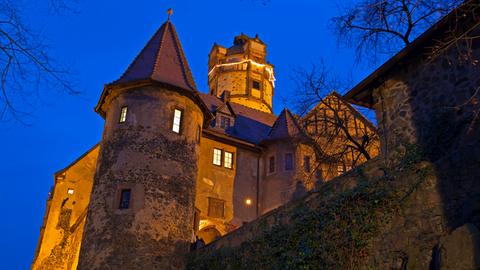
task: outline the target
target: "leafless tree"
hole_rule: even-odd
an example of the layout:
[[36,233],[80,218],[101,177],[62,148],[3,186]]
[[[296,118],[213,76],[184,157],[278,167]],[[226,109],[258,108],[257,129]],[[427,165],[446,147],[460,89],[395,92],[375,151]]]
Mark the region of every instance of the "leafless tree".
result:
[[[0,0],[0,122],[17,121],[24,123],[25,118],[32,110],[34,104],[45,91],[54,89],[69,94],[78,94],[73,85],[69,71],[53,58],[43,36],[35,33],[22,11],[30,3],[22,0]],[[70,3],[63,0],[49,0],[53,11],[58,12],[69,9]]]
[[356,49],[357,55],[357,61],[363,60],[372,59],[376,62],[379,55],[392,55],[408,44],[430,26],[464,1],[460,0],[361,0],[342,8],[341,15],[331,19],[331,23],[335,34],[339,43]]
[[359,111],[342,99],[340,95],[332,89],[342,90],[347,87],[331,73],[322,60],[321,60],[319,65],[312,65],[310,70],[300,69],[295,70],[294,80],[297,86],[291,98],[293,102],[295,111],[299,117],[299,121],[303,126],[311,141],[311,145],[315,153],[317,163],[316,167],[327,164],[331,164],[329,171],[337,170],[337,164],[345,164],[346,170],[372,158],[377,151],[373,148],[378,146],[378,136],[376,132],[376,127],[363,117]]

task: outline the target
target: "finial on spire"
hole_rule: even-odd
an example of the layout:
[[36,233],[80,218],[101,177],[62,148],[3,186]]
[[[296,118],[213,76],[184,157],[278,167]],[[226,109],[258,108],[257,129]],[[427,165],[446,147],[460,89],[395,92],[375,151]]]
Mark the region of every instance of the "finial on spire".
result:
[[167,11],[168,16],[168,20],[170,20],[171,14],[172,16],[173,11],[170,7]]

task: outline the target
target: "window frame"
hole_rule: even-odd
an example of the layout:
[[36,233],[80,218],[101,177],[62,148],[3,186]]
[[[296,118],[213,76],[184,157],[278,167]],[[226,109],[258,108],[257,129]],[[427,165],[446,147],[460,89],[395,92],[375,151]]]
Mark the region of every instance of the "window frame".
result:
[[[207,212],[207,216],[213,218],[225,218],[225,203],[226,201],[222,199],[210,197],[208,197],[208,203]],[[213,215],[217,213],[211,213],[215,211],[211,211],[214,204],[212,202],[221,204],[222,206],[222,211],[221,215]]]
[[[223,151],[223,167],[227,168],[228,169],[233,169],[234,167],[234,153],[232,152],[227,151]],[[231,156],[230,163],[230,167],[227,166],[227,154],[230,154]]]
[[125,123],[127,119],[128,110],[128,106],[122,106],[120,111],[120,115],[118,123]]
[[[294,154],[290,152],[288,152],[284,154],[284,170],[287,171],[293,171],[294,169]],[[287,156],[291,156],[291,167],[287,168]]]
[[[132,189],[130,188],[123,188],[120,190],[120,194],[118,208],[120,210],[124,210],[131,209],[132,207]],[[128,199],[125,203],[124,199],[124,195],[127,194],[128,192]],[[125,204],[126,202],[126,206],[125,208]]]
[[[223,163],[222,160],[223,162],[223,151],[222,149],[216,148],[214,146],[213,151],[212,164],[216,166],[222,167]],[[219,164],[214,163],[216,162],[216,157],[217,155],[215,154],[217,150],[218,151],[220,152],[219,160],[218,158],[219,162]]]
[[272,174],[276,172],[276,166],[275,161],[276,163],[276,159],[275,155],[270,155],[268,158],[268,174]]
[[[262,90],[262,86],[261,81],[260,81],[253,79],[252,80],[252,89],[258,90]],[[255,87],[256,84],[258,84],[258,88]]]
[[[180,108],[176,107],[173,110],[173,114],[171,127],[171,131],[177,134],[182,134],[183,128],[183,120],[184,110]],[[180,114],[179,118],[179,122],[180,123],[176,124],[176,121],[177,117],[176,116],[177,110]],[[177,126],[178,126],[178,131],[174,128]]]

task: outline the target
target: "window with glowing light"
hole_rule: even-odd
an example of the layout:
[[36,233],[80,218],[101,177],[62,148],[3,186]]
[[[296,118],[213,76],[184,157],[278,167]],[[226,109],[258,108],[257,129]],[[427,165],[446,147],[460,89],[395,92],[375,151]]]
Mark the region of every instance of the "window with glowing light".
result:
[[121,108],[121,111],[119,121],[121,123],[125,122],[126,120],[128,107],[126,106],[125,106]]
[[119,209],[128,209],[130,206],[131,193],[131,189],[122,189],[121,191],[120,198]]
[[337,166],[337,175],[341,175],[345,172],[344,165],[342,164],[338,165]]
[[213,164],[219,166],[223,165],[222,164],[222,150],[214,148],[213,155]]
[[175,133],[180,133],[182,117],[182,111],[179,109],[175,109],[174,112],[173,124],[172,129]]
[[224,154],[224,167],[229,168],[231,169],[233,166],[233,153],[225,151]]
[[68,187],[67,192],[69,195],[73,195],[74,193],[74,189],[70,188],[69,189]]

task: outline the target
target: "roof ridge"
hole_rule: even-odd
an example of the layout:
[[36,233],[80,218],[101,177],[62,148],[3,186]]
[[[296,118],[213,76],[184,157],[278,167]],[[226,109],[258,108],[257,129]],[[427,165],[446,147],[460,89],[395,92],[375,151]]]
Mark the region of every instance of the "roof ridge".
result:
[[[158,66],[160,59],[159,61],[159,56],[163,46],[163,42],[166,34],[168,30],[168,26],[170,23],[170,19],[168,19],[162,26],[160,29],[163,27],[165,27],[161,37],[160,37],[158,49],[156,52],[155,56],[155,60],[154,65],[150,73],[150,77],[152,77],[154,73]],[[151,42],[149,41],[146,46]],[[155,34],[156,36],[156,33]]]
[[122,74],[119,79],[113,81],[112,83],[114,83],[120,81],[125,78],[126,75],[130,69],[138,59],[145,51],[148,46],[153,40],[157,35],[159,31],[161,31],[164,25],[162,25],[150,38],[147,42],[135,57],[133,61],[131,62],[130,63]]

